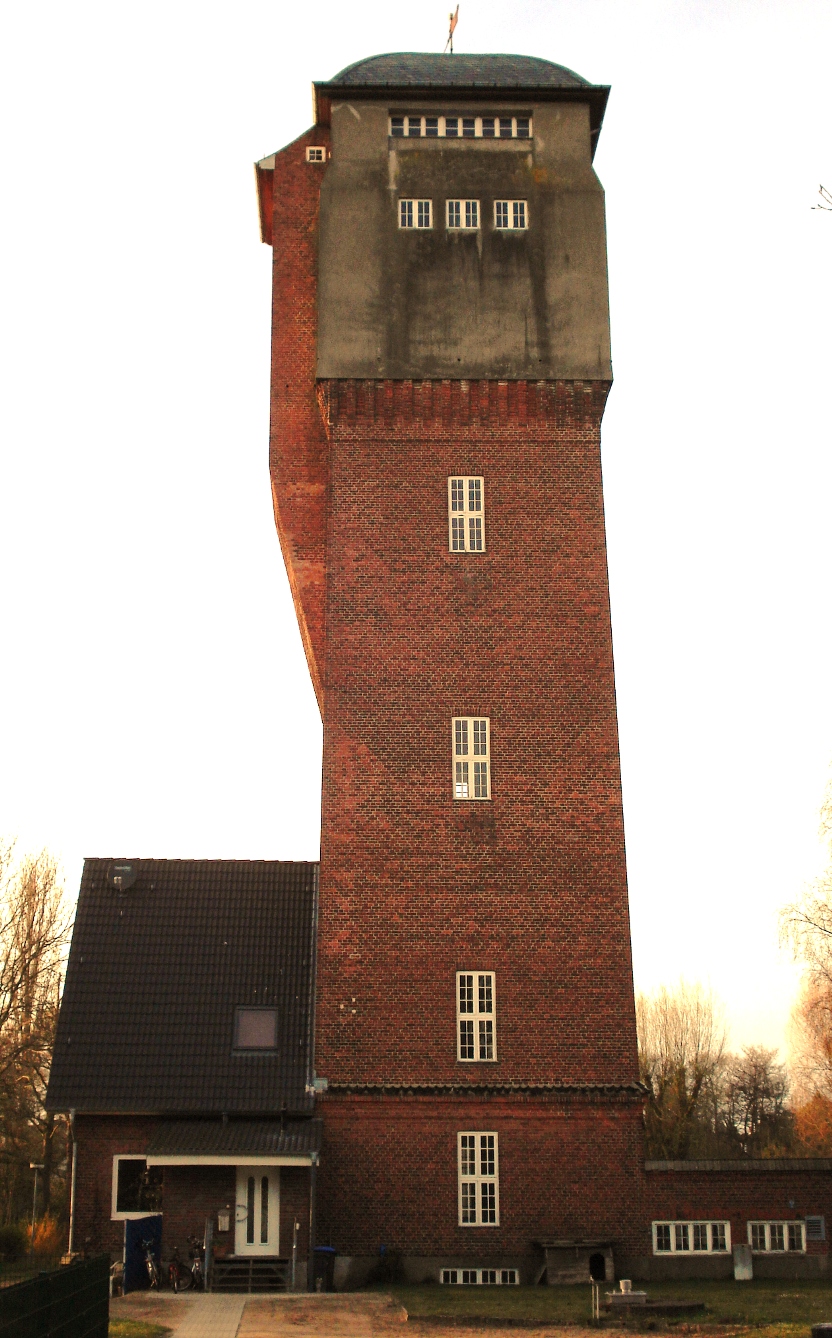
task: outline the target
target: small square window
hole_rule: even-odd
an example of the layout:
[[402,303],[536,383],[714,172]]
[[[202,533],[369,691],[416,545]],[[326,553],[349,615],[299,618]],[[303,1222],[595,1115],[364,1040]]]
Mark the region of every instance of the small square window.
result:
[[276,1050],[277,1017],[276,1008],[241,1008],[236,1009],[235,1026],[235,1050],[246,1050],[271,1051]]
[[516,119],[517,133],[517,138],[530,138],[530,118],[526,117],[519,117]]
[[500,137],[512,137],[513,131],[513,120],[510,118],[499,118],[499,131]]
[[482,137],[487,138],[491,138],[495,137],[495,117],[482,117]]
[[439,117],[425,117],[425,133],[426,137],[438,137],[439,133]]
[[390,121],[390,135],[393,137],[403,137],[405,128],[405,118],[402,116],[391,116]]
[[455,117],[445,117],[445,137],[459,137],[459,119]]
[[462,133],[463,137],[475,137],[476,131],[476,119],[472,117],[464,117],[462,120]]
[[410,116],[408,119],[408,137],[421,137],[422,133],[422,118]]
[[324,163],[326,160],[326,149],[321,146],[307,146],[306,151],[306,161],[312,163]]

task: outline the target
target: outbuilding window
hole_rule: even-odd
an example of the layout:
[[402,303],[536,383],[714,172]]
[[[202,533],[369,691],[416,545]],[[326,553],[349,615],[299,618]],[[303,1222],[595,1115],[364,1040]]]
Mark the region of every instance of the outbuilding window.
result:
[[326,160],[326,149],[321,146],[307,146],[306,151],[306,161],[312,163],[324,163]]
[[464,1062],[484,1062],[496,1060],[495,1003],[495,978],[492,972],[461,971],[457,973],[458,1059]]
[[463,1132],[458,1134],[459,1202],[459,1224],[463,1226],[499,1226],[498,1152],[498,1134],[491,1132]]
[[756,1221],[748,1223],[748,1241],[755,1253],[805,1252],[805,1227],[803,1221]]
[[449,548],[451,552],[484,552],[485,548],[484,481],[481,476],[455,476],[448,479]]
[[452,720],[452,736],[454,779],[454,798],[458,800],[490,800],[490,719],[480,717],[459,717]]
[[723,1253],[730,1250],[730,1224],[726,1221],[671,1221],[667,1222],[652,1222],[653,1254],[678,1253]]

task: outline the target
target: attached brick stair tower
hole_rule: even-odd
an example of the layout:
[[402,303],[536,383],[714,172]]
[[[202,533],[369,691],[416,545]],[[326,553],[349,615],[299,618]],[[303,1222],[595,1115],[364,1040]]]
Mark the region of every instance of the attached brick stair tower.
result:
[[532,1280],[542,1256],[535,1241],[588,1241],[630,1254],[641,1161],[641,1123],[600,457],[600,424],[611,380],[603,191],[591,165],[608,91],[548,61],[518,56],[390,55],[362,61],[315,88],[315,126],[257,167],[263,237],[274,250],[271,474],[276,521],[324,730],[316,1055],[324,1133],[319,1182],[318,1239],[334,1246],[358,1282],[384,1249],[415,1279],[477,1269],[477,1280]]

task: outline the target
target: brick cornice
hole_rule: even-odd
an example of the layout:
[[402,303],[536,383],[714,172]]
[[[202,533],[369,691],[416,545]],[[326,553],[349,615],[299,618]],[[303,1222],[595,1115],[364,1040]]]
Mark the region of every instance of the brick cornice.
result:
[[574,380],[544,381],[318,380],[317,393],[322,419],[327,431],[340,423],[387,424],[416,422],[450,428],[477,425],[499,428],[500,424],[535,423],[560,427],[600,422],[611,382]]
[[366,1082],[336,1081],[329,1081],[327,1092],[336,1095],[419,1096],[473,1096],[477,1097],[515,1095],[546,1095],[564,1098],[611,1100],[616,1099],[643,1102],[648,1090],[639,1082],[615,1084],[590,1083],[527,1082],[507,1080],[483,1083],[461,1082],[400,1082],[396,1081]]

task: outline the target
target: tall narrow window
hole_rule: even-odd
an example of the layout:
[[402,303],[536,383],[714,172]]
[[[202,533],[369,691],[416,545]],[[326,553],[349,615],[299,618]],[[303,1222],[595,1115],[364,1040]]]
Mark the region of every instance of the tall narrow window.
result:
[[480,1226],[499,1225],[498,1152],[498,1137],[496,1133],[465,1132],[458,1134],[459,1208],[459,1225]]
[[460,717],[452,720],[453,776],[454,798],[460,800],[490,800],[490,718]]
[[457,977],[458,1042],[458,1058],[462,1061],[492,1061],[496,1060],[495,1001],[494,972],[458,972]]
[[451,552],[485,552],[484,481],[481,476],[457,476],[448,478],[449,548]]

